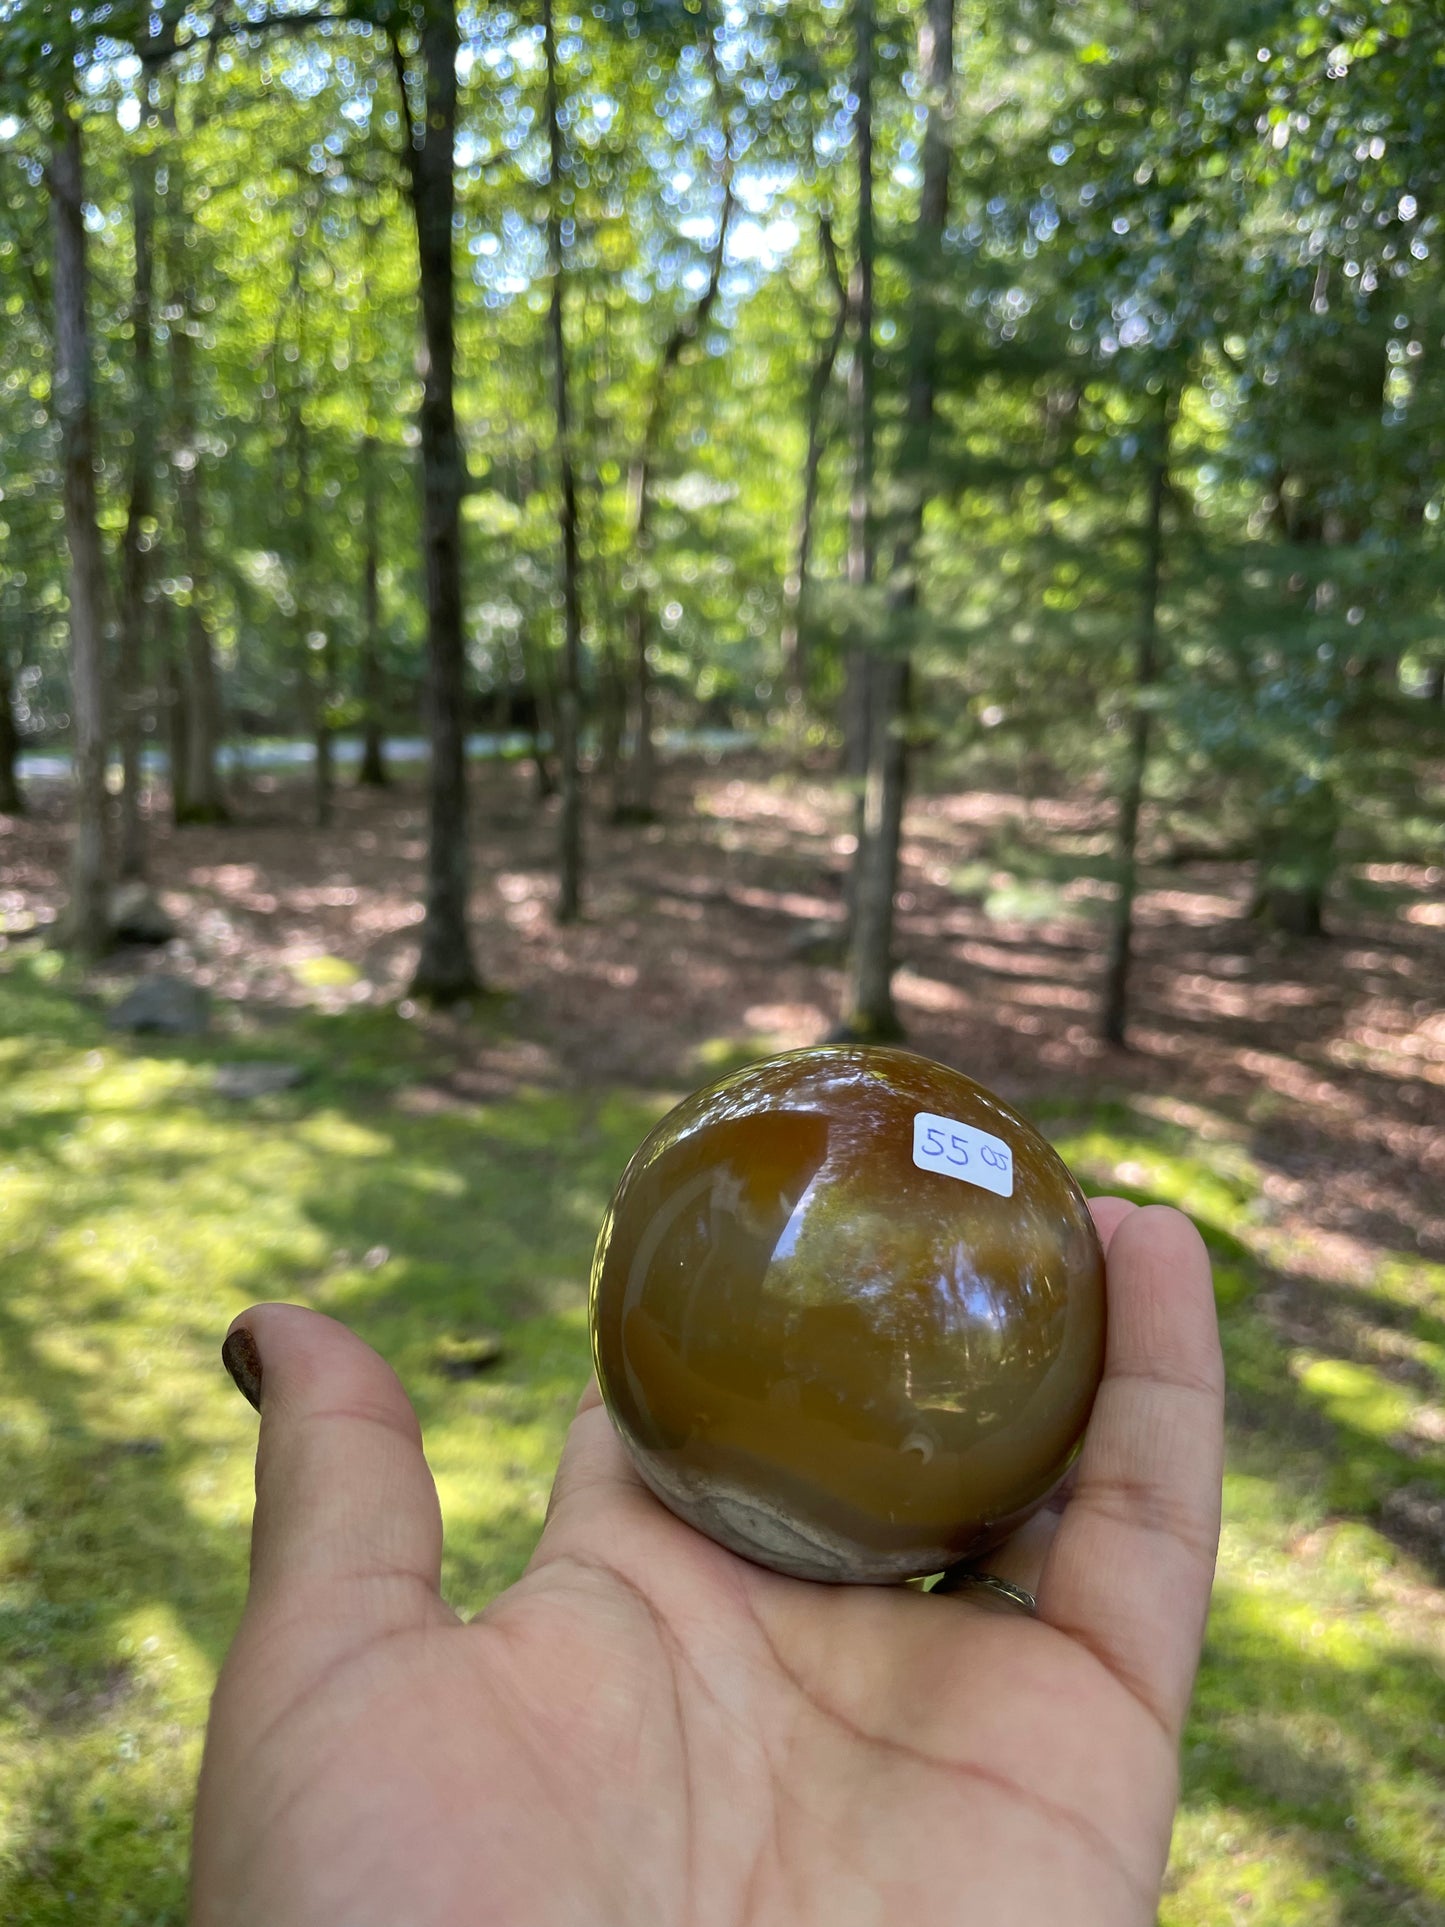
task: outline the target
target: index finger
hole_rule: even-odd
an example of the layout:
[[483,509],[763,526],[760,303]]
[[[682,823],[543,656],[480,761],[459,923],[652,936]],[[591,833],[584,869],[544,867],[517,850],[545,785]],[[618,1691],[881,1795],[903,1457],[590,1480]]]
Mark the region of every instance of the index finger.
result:
[[1091,1650],[1175,1742],[1182,1727],[1203,1636],[1218,1540],[1223,1459],[1223,1372],[1208,1255],[1196,1230],[1179,1212],[1153,1205],[1124,1216],[1113,1232],[1108,1251],[1108,1329],[1104,1375],[1080,1459],[1075,1489],[1050,1548],[1038,1589],[1038,1616]]

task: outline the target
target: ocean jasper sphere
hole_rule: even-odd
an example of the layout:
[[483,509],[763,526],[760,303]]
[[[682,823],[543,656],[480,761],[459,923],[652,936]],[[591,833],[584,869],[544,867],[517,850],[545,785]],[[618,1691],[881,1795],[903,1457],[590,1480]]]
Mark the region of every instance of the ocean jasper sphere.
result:
[[663,1119],[629,1163],[596,1245],[590,1299],[593,1352],[605,1406],[647,1485],[675,1514],[734,1552],[784,1573],[829,1582],[895,1582],[983,1554],[1041,1505],[1077,1453],[1102,1373],[1105,1324],[1104,1259],[1083,1195],[1055,1151],[1017,1112],[967,1077],[902,1049],[826,1046],[772,1057],[691,1096]]

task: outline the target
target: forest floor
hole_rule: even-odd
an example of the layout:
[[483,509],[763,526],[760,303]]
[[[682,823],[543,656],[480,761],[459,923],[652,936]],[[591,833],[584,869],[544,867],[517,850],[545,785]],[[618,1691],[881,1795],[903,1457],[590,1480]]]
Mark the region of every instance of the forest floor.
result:
[[[590,829],[588,916],[568,931],[551,919],[553,822],[517,765],[478,770],[476,941],[490,990],[467,1013],[429,1014],[405,1003],[423,854],[420,788],[339,795],[332,829],[306,828],[301,787],[256,780],[233,827],[154,833],[154,879],[182,937],[80,980],[35,941],[60,903],[65,834],[58,794],[0,831],[0,1492],[0,1917],[30,1926],[181,1921],[187,1800],[207,1695],[244,1586],[250,1416],[221,1379],[214,1350],[228,1317],[256,1296],[291,1296],[343,1315],[396,1362],[421,1412],[448,1522],[448,1596],[474,1610],[517,1571],[536,1531],[559,1438],[587,1362],[583,1286],[592,1237],[616,1175],[652,1120],[687,1088],[760,1052],[817,1040],[837,1012],[841,973],[819,957],[840,914],[847,808],[834,786],[733,757],[672,767],[656,826]],[[993,1086],[1040,1122],[1088,1186],[1181,1205],[1213,1247],[1231,1384],[1231,1450],[1220,1580],[1190,1736],[1165,1927],[1269,1920],[1283,1927],[1445,1923],[1445,1116],[1445,872],[1403,863],[1359,864],[1342,880],[1328,941],[1287,944],[1249,921],[1246,873],[1222,862],[1148,868],[1141,898],[1132,1051],[1105,1051],[1089,1032],[1102,957],[1108,815],[1101,804],[984,789],[918,798],[907,825],[897,992],[911,1043]],[[193,976],[216,1000],[211,1034],[186,1044],[122,1041],[103,1030],[104,1009],[139,972]],[[281,1058],[306,1074],[298,1088],[240,1105],[215,1093],[218,1063]]]

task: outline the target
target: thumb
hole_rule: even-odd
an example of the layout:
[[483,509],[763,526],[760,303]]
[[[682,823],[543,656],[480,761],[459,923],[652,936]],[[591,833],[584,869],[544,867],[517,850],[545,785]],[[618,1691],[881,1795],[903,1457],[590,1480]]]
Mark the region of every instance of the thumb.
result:
[[415,1413],[392,1369],[356,1335],[332,1319],[294,1305],[256,1305],[232,1323],[222,1354],[240,1389],[261,1410],[248,1614],[308,1623],[313,1664],[409,1626],[456,1622],[440,1598],[441,1516]]

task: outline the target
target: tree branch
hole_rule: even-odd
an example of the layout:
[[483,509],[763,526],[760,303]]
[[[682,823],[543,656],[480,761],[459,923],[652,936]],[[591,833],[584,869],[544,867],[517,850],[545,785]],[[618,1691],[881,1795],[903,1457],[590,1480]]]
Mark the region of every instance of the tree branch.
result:
[[409,96],[406,61],[397,34],[388,28],[387,36],[393,70],[397,84],[404,130],[407,167],[414,180],[416,159],[421,143]]
[[846,282],[830,220],[827,214],[820,214],[819,219],[819,232],[822,257],[840,307],[846,307],[848,299]]
[[228,22],[218,19],[210,33],[192,36],[184,40],[179,39],[179,22],[174,22],[157,34],[135,42],[135,53],[145,66],[162,64],[176,54],[212,46],[224,38],[280,32],[298,32],[314,26],[332,23],[346,23],[350,17],[346,12],[323,6],[292,14],[269,15],[257,20],[241,19]]

